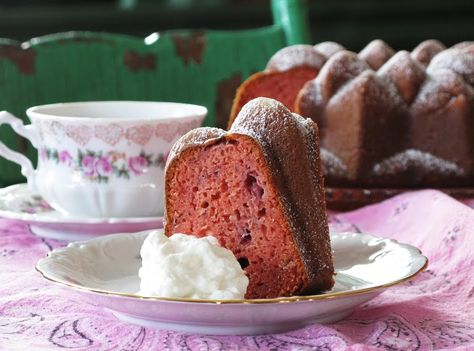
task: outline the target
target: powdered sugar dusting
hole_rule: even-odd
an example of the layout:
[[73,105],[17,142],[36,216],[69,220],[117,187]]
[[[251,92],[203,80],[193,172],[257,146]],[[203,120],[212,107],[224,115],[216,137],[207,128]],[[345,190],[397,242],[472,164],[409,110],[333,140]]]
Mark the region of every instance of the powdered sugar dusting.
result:
[[425,78],[425,72],[423,67],[418,62],[413,59],[407,51],[399,51],[380,68],[377,73],[380,76],[385,77],[394,83],[402,96],[406,103],[410,104],[414,99],[419,89]]
[[[269,159],[274,157],[279,158],[283,158],[282,150],[285,143],[290,141],[294,135],[295,127],[298,131],[297,143],[304,142],[307,148],[311,148],[311,151],[300,157],[307,159],[315,163],[317,154],[313,144],[317,144],[315,125],[313,121],[302,117],[296,113],[292,113],[281,103],[273,99],[261,97],[252,100],[243,107],[232,126],[230,132],[246,134],[251,136],[262,145],[264,152],[273,154]],[[314,142],[308,143],[309,138]]]
[[314,50],[313,46],[300,44],[298,45],[294,45],[283,48],[276,52],[271,58],[267,64],[266,70],[271,71],[279,71],[281,72],[289,70],[296,67],[301,67],[305,66],[320,69],[323,65],[326,59],[322,54]]
[[299,94],[300,98],[296,100],[299,102],[299,112],[302,113],[308,108],[313,110],[315,106],[321,107],[325,102],[322,96],[320,83],[318,79],[313,79],[305,84],[301,90]]
[[428,68],[428,72],[433,72],[439,69],[450,69],[460,75],[470,84],[474,85],[474,44],[470,44],[472,45],[467,45],[461,48],[456,48],[448,49],[440,53],[433,58]]
[[300,132],[305,138],[309,137],[312,132],[313,134],[313,132],[311,124],[315,122],[308,118],[304,118],[296,113],[292,113],[292,115]]
[[[277,156],[276,147],[280,141],[287,139],[291,128],[297,127],[302,134],[307,136],[310,132],[306,124],[306,119],[295,113],[291,113],[283,104],[276,100],[269,98],[260,97],[252,100],[245,105],[236,118],[229,132],[235,132],[250,135],[261,145],[264,152],[269,160]],[[313,153],[309,153],[308,157],[314,157]]]
[[411,56],[413,59],[418,61],[421,65],[427,66],[435,55],[442,51],[446,49],[443,43],[437,40],[426,40],[422,42],[412,51]]
[[298,108],[300,112],[311,118],[319,123],[320,127],[324,128],[324,108],[333,95],[349,81],[365,70],[370,69],[366,62],[359,59],[355,53],[343,50],[333,55],[323,67],[317,77],[311,81],[307,82],[299,94],[299,98],[297,101],[299,104]]
[[422,115],[434,113],[442,108],[449,103],[452,98],[462,94],[473,96],[474,92],[463,80],[461,77],[452,71],[447,69],[440,69],[428,74],[422,86],[419,91],[417,96],[411,107],[412,114],[417,115]]
[[276,122],[272,116],[277,116],[285,122],[290,123],[289,119],[293,117],[290,111],[281,103],[276,100],[269,98],[260,97],[252,100],[245,104],[235,120],[230,130],[232,132],[239,132],[250,135],[261,142],[263,144],[267,144],[267,135],[270,122],[271,123]]
[[388,72],[402,72],[408,69],[412,71],[423,71],[423,67],[412,58],[410,54],[406,51],[403,50],[398,52],[385,63],[378,71],[379,74],[384,75]]
[[[252,100],[245,105],[236,118],[229,132],[235,132],[247,134],[253,137],[264,146],[264,150],[268,147],[272,147],[270,140],[279,139],[284,140],[286,133],[285,129],[294,127],[298,128],[299,132],[305,139],[314,133],[312,124],[315,123],[310,119],[305,118],[295,113],[293,113],[278,101],[270,98],[260,97]],[[270,128],[278,130],[279,135],[269,135]],[[280,128],[274,128],[276,124]],[[312,157],[311,153],[308,157]]]
[[[319,133],[317,124],[313,120],[309,118],[305,118],[295,113],[292,113],[297,126],[300,132],[302,141],[306,144],[306,148],[308,151],[306,156],[309,161],[312,165],[321,164],[320,159],[321,158],[319,141],[318,137]],[[320,186],[320,182],[315,178],[314,183],[315,186]],[[322,174],[324,175],[324,170],[322,170]],[[313,170],[317,173],[319,171]]]
[[330,104],[344,104],[347,97],[353,94],[359,94],[364,95],[367,104],[370,100],[381,101],[385,101],[387,108],[393,108],[402,105],[403,101],[394,84],[382,77],[377,76],[375,72],[369,69],[363,72],[340,89],[338,93],[331,98]]
[[355,53],[347,51],[337,52],[333,57],[332,56],[324,66],[320,73],[315,80],[315,85],[319,87],[319,93],[321,94],[321,98],[319,98],[322,102],[326,102],[340,89],[349,81],[370,68],[367,63],[359,59]]
[[383,41],[378,39],[370,42],[358,55],[361,59],[366,61],[370,65],[372,69],[376,70],[380,68],[390,57],[394,55],[395,51],[387,44]]
[[463,41],[465,42],[461,42],[456,44],[451,47],[451,48],[456,49],[462,49],[469,46],[474,45],[474,41]]
[[327,59],[334,55],[334,54],[338,52],[346,49],[341,45],[335,42],[329,41],[325,41],[327,42],[322,42],[314,46],[314,50],[315,50],[325,56]]
[[181,152],[186,148],[194,146],[201,145],[214,139],[222,137],[226,133],[223,129],[208,127],[202,127],[191,130],[187,133],[177,140],[173,146],[168,156],[166,168],[174,158]]
[[320,154],[323,168],[323,172],[324,176],[330,176],[340,178],[347,178],[347,168],[345,164],[336,155],[332,153],[328,150],[324,148],[320,148]]
[[420,169],[428,173],[435,172],[438,174],[449,176],[461,176],[465,174],[464,170],[459,167],[454,163],[437,157],[429,153],[413,149],[408,149],[393,156],[377,164],[373,168],[373,174],[377,176],[382,176],[395,175],[413,168],[414,169]]

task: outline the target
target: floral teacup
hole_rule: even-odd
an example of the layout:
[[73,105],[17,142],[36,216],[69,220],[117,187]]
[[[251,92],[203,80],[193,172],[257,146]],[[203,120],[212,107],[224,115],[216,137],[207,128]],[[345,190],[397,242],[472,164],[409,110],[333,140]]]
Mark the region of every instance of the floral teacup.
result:
[[35,171],[30,161],[23,155],[7,148],[4,144],[0,143],[0,155],[21,165],[23,173],[27,178],[30,188],[36,191],[53,207],[65,215],[81,217],[135,217],[158,216],[163,214],[164,168],[168,154],[174,142],[181,136],[193,128],[200,126],[208,110],[204,107],[189,104],[158,102],[117,101],[54,104],[31,107],[26,112],[33,124],[24,126],[21,120],[4,111],[0,113],[0,124],[10,124],[17,133],[30,140],[32,144],[38,151],[38,166]]

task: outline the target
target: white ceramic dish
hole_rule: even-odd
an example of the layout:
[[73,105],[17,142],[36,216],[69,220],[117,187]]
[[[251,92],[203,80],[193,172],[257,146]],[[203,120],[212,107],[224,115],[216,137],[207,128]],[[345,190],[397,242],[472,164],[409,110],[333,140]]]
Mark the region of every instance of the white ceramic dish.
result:
[[27,184],[19,184],[0,189],[0,217],[17,220],[27,223],[34,234],[43,237],[71,242],[79,240],[85,240],[104,235],[114,233],[131,233],[151,229],[162,228],[162,217],[118,218],[79,218],[66,216],[50,207],[40,195],[29,190]]
[[417,248],[391,240],[358,233],[332,233],[331,237],[336,274],[336,284],[331,291],[318,295],[286,298],[218,301],[144,297],[137,295],[139,288],[138,270],[141,264],[139,253],[143,241],[148,232],[109,235],[55,250],[38,262],[36,268],[46,279],[64,286],[77,289],[92,301],[108,309],[121,320],[139,325],[192,333],[239,335],[274,333],[299,328],[312,323],[327,323],[339,320],[350,314],[355,307],[373,298],[389,287],[412,278],[426,267],[428,261]]

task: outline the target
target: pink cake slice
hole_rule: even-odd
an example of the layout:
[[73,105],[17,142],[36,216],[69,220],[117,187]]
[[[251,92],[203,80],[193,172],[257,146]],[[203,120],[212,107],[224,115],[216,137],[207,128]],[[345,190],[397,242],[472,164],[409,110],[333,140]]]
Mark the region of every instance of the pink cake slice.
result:
[[228,132],[214,128],[198,128],[185,135],[175,144],[167,163],[165,194],[166,198],[165,235],[177,233],[193,234],[199,237],[210,235],[215,236],[223,246],[232,251],[251,280],[245,298],[270,298],[320,292],[331,288],[334,283],[333,269],[320,163],[318,132],[315,123],[290,112],[283,104],[269,98],[256,98],[245,105]]

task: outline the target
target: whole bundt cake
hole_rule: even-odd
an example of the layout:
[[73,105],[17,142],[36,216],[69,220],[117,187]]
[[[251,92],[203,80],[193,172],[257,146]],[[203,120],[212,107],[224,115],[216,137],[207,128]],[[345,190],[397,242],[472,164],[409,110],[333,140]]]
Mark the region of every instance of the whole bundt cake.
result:
[[251,280],[245,298],[268,298],[313,293],[329,289],[334,285],[333,271],[319,152],[318,130],[314,122],[291,113],[283,104],[268,98],[257,98],[247,103],[242,109],[229,131],[213,128],[198,128],[184,135],[173,147],[166,166],[165,187],[166,210],[165,217],[165,234],[186,233],[201,236],[211,235],[217,238],[222,245],[232,251]]
[[[320,127],[322,152],[327,186],[364,186],[375,187],[462,186],[473,182],[474,165],[474,92],[470,83],[473,76],[474,58],[474,45],[461,45],[455,48],[439,51],[425,67],[428,57],[441,47],[435,42],[428,42],[411,53],[400,51],[391,57],[376,70],[371,69],[362,56],[346,51],[338,52],[327,61],[316,78],[306,83],[299,93],[294,108],[297,113],[315,120]],[[383,53],[378,57],[388,57],[386,49],[380,46]],[[422,56],[424,64],[414,58]]]
[[[345,186],[380,187],[416,187],[425,186],[448,187],[472,185],[474,176],[474,42],[462,42],[448,49],[439,41],[429,40],[422,42],[411,52],[401,51],[397,52],[381,40],[374,40],[357,54],[346,50],[337,43],[327,42],[316,45],[311,49],[324,57],[324,63],[313,78],[304,83],[293,99],[284,101],[292,111],[314,120],[319,126],[321,142],[321,156],[327,185],[337,187]],[[286,57],[285,65],[295,70],[304,59],[295,59],[299,50],[293,50],[293,55],[284,55],[282,50],[273,57]],[[265,89],[252,91],[247,97],[255,97],[265,93]],[[236,96],[246,94],[245,82]],[[238,107],[235,103],[233,114],[237,113]]]

